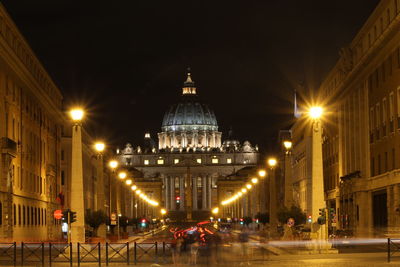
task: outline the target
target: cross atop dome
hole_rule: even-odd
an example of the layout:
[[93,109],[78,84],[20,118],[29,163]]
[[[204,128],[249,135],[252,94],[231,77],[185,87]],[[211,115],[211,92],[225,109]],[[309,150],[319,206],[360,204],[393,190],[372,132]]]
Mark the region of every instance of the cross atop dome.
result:
[[182,94],[185,95],[196,95],[196,87],[193,85],[195,84],[191,77],[191,71],[190,66],[187,70],[187,78],[182,89]]

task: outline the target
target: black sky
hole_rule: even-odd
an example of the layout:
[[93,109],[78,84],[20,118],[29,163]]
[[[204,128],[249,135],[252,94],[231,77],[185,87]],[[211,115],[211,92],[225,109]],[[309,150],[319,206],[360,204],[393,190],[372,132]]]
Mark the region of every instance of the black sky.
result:
[[160,129],[163,115],[169,105],[178,101],[186,69],[189,65],[200,95],[215,111],[220,128],[225,133],[232,126],[237,137],[242,141],[247,139],[260,145],[263,150],[270,150],[275,144],[278,130],[289,125],[291,120],[293,91],[296,85],[301,82],[306,84],[308,88],[315,88],[337,60],[339,49],[348,44],[379,2],[378,0],[349,0],[325,1],[319,0],[227,1],[80,1],[7,0],[2,2],[33,49],[63,93],[66,108],[76,103],[83,103],[89,111],[90,125],[95,136],[102,137],[110,143],[120,146],[128,142],[135,144],[141,141],[145,131],[150,131],[154,136]]

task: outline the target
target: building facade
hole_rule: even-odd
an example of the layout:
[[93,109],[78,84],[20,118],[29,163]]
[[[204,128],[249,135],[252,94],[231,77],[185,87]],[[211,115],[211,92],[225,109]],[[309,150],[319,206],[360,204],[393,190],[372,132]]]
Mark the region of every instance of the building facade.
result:
[[[400,166],[398,162],[400,155],[399,117],[400,111],[400,0],[382,0],[349,45],[341,50],[339,59],[319,88],[319,98],[327,111],[323,123],[324,132],[323,143],[323,156],[325,197],[328,206],[336,209],[335,227],[348,230],[359,236],[383,235],[398,232],[400,223]],[[312,156],[307,151],[306,130],[297,126],[292,129],[293,137],[293,175],[296,175],[303,153],[307,162],[311,162],[308,158]],[[301,169],[312,167],[304,163]]]
[[57,199],[60,189],[60,170],[61,132],[63,115],[61,109],[62,95],[30,48],[25,40],[2,5],[0,5],[0,136],[1,140],[0,169],[0,240],[8,241],[33,240],[52,240],[59,239],[61,234],[59,222],[53,219],[53,211],[61,206]]
[[[145,145],[134,147],[128,143],[125,148],[117,151],[118,157],[122,166],[139,170],[148,181],[159,182],[162,187],[162,203],[168,211],[171,217],[177,217],[189,219],[208,218],[212,208],[218,205],[218,198],[217,194],[218,180],[231,174],[245,167],[257,165],[259,157],[258,148],[253,146],[247,141],[241,143],[233,138],[221,142],[222,133],[218,131],[218,124],[214,113],[207,105],[200,102],[196,88],[189,72],[187,78],[182,89],[182,95],[179,103],[170,107],[164,116],[161,128],[162,132],[158,134],[159,143],[157,148],[149,133],[145,134]],[[145,192],[150,196],[155,192]]]

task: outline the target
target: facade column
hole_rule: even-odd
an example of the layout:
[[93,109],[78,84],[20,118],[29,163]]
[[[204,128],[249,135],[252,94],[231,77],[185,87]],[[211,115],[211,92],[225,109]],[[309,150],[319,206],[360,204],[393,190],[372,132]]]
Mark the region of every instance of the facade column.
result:
[[184,177],[179,177],[179,184],[180,200],[180,211],[184,211],[185,207],[185,184]]
[[198,208],[197,203],[198,205],[197,192],[197,177],[193,177],[192,180],[193,178],[192,182],[193,181],[192,183],[193,187],[192,193],[193,197],[193,210],[197,210]]
[[167,210],[170,210],[170,204],[169,189],[170,191],[169,184],[169,177],[167,176],[168,177],[164,177],[164,187],[165,201],[165,205]]
[[171,208],[169,209],[173,210],[176,210],[175,193],[175,178],[174,176],[170,178],[170,202]]
[[394,214],[394,226],[395,226],[392,231],[399,232],[400,228],[400,218],[399,218],[397,209],[400,209],[400,186],[397,184],[393,186],[393,197],[394,203],[393,201],[394,206],[392,211]]
[[206,210],[207,208],[207,186],[206,177],[204,176],[202,176],[202,210]]
[[211,176],[207,176],[207,207],[210,211],[211,207],[212,203],[211,204],[212,196],[212,178]]

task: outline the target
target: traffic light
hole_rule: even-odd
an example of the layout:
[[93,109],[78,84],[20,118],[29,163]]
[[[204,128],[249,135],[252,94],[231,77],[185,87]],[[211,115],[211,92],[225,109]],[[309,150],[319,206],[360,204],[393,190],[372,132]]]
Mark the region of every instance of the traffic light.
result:
[[176,203],[180,203],[180,196],[177,196],[176,199]]
[[239,219],[241,225],[245,224],[244,223],[244,219],[242,218]]
[[329,218],[332,222],[335,216],[335,209],[333,208],[329,208]]
[[70,210],[63,210],[62,213],[62,221],[66,223],[68,223],[68,214]]
[[141,225],[142,227],[146,227],[147,222],[145,218],[144,217],[141,221]]
[[76,212],[70,211],[70,223],[76,222]]
[[319,209],[319,216],[317,220],[318,224],[322,225],[326,223],[326,213],[325,208],[321,208],[323,209]]

